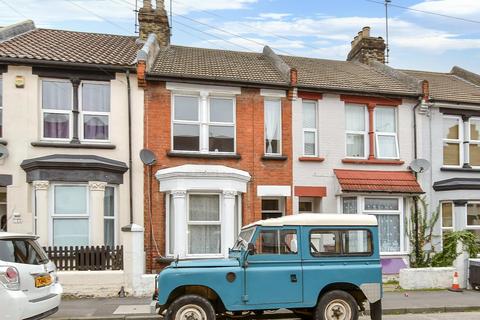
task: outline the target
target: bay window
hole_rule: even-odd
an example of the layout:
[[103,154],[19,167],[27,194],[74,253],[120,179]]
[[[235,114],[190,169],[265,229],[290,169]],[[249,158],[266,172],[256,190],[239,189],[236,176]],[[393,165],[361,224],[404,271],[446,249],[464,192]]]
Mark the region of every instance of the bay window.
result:
[[453,231],[454,229],[454,206],[452,202],[442,202],[440,207],[441,213],[441,221],[442,239],[448,233]]
[[469,202],[467,205],[467,210],[466,229],[470,232],[476,235],[479,244],[480,246],[480,202]]
[[303,101],[303,111],[302,115],[303,121],[303,156],[316,156],[318,152],[317,143],[318,138],[317,135],[318,130],[317,125],[317,106],[316,102],[312,101]]
[[447,166],[460,166],[462,162],[462,144],[463,138],[462,121],[461,117],[457,116],[444,116],[443,121],[443,164]]
[[52,221],[51,225],[53,237],[53,246],[85,246],[89,245],[89,222],[88,195],[87,186],[83,185],[53,185],[53,204]]
[[367,140],[367,126],[366,107],[361,105],[347,104],[345,108],[346,144],[346,153],[347,157],[358,158],[366,158]]
[[83,140],[109,140],[109,125],[110,103],[110,87],[109,83],[91,82],[83,82],[81,86],[81,112],[83,121]]
[[378,105],[375,109],[375,130],[376,154],[378,158],[393,159],[398,159],[398,141],[397,136],[396,113],[396,109],[391,107],[378,107]]
[[383,254],[401,254],[404,250],[404,238],[403,205],[403,199],[396,197],[365,197],[357,196],[347,197],[341,197],[341,206],[343,214],[367,214],[376,215],[379,227],[380,252]]
[[116,240],[116,234],[115,230],[116,230],[115,220],[116,216],[115,212],[116,208],[115,199],[115,188],[111,186],[105,186],[104,205],[104,244],[107,246],[114,247]]
[[282,131],[281,103],[281,99],[269,99],[265,98],[264,111],[264,117],[265,139],[265,154],[270,155],[281,155],[282,152],[281,147]]
[[201,255],[210,254],[212,255],[221,254],[221,226],[220,203],[220,196],[217,194],[190,194],[189,196],[187,229],[188,235],[188,255]]
[[173,96],[172,141],[173,151],[201,152],[202,153],[235,153],[235,99],[231,97],[204,96],[176,94]]
[[42,80],[42,98],[43,138],[48,139],[71,139],[71,123],[73,99],[72,94],[72,82],[65,80]]
[[469,161],[470,165],[476,167],[480,166],[480,118],[470,118],[469,121],[470,132],[469,145]]

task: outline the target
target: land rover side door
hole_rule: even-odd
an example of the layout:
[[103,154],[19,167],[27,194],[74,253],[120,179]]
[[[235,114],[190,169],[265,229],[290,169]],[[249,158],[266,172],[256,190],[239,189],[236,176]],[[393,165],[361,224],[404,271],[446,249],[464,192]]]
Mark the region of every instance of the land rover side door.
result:
[[296,303],[302,302],[303,288],[302,290],[303,279],[300,249],[300,228],[296,227],[259,227],[255,235],[252,240],[255,246],[254,252],[247,257],[248,261],[248,265],[245,269],[246,277],[245,293],[244,300],[247,305],[264,305]]

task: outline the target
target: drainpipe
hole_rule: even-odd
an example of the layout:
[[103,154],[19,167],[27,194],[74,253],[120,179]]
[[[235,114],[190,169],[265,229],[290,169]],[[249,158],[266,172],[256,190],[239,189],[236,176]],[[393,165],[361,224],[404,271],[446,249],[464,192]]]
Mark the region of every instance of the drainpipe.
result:
[[132,225],[134,221],[133,216],[133,192],[132,188],[133,184],[132,177],[133,176],[132,169],[132,128],[131,113],[132,115],[131,108],[131,92],[130,75],[130,71],[128,68],[126,71],[127,88],[128,104],[128,133],[129,155],[129,205],[130,221],[130,225]]

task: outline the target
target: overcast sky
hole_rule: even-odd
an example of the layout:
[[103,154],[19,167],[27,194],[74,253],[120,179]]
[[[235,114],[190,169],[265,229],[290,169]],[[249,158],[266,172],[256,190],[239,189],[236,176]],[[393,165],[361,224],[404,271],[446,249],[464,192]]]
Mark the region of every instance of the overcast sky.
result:
[[[262,45],[266,43],[279,53],[322,58],[344,60],[349,50],[352,37],[365,25],[372,27],[372,35],[385,37],[385,9],[379,0],[188,0],[173,0],[173,44],[250,51],[261,51]],[[477,22],[468,22],[395,7],[390,7],[390,64],[394,67],[448,72],[455,64],[480,74],[480,0],[392,0],[393,4],[413,9],[439,13]],[[28,18],[33,19],[38,27],[121,34],[134,34],[134,14],[135,0],[0,0],[0,25],[6,25]],[[137,0],[140,6],[143,0]]]

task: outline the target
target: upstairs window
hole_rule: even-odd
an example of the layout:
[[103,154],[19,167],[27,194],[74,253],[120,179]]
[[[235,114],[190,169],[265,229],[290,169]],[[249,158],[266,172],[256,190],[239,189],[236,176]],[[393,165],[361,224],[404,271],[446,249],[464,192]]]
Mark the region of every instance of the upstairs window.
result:
[[235,124],[234,117],[233,99],[223,98],[211,98],[209,101],[209,125],[208,123],[209,131],[209,152],[235,152]]
[[469,162],[471,166],[475,166],[476,167],[480,166],[480,118],[470,118],[469,121],[470,132],[469,147]]
[[65,80],[42,80],[42,104],[43,132],[43,138],[48,139],[71,139],[71,123],[73,99],[72,96],[72,82]]
[[396,109],[389,107],[375,107],[375,126],[376,152],[377,158],[394,159],[399,158],[397,133],[396,114]]
[[81,101],[81,109],[83,121],[83,140],[109,140],[109,125],[110,103],[110,87],[109,83],[82,82],[81,92],[82,90]]
[[443,164],[447,166],[460,166],[462,162],[462,144],[463,138],[462,121],[461,117],[457,116],[444,116],[443,121]]
[[303,101],[303,115],[302,113],[303,121],[303,152],[304,156],[317,156],[318,151],[317,148],[317,142],[318,138],[317,136],[318,132],[317,125],[317,104],[313,101]]
[[281,101],[280,99],[265,99],[264,110],[264,116],[265,138],[265,154],[270,155],[281,155],[282,152],[281,147],[282,132]]
[[366,107],[359,105],[352,105],[346,105],[345,113],[346,112],[345,118],[346,124],[346,153],[347,157],[358,158],[366,158],[367,154],[367,145],[368,137],[367,128]]

